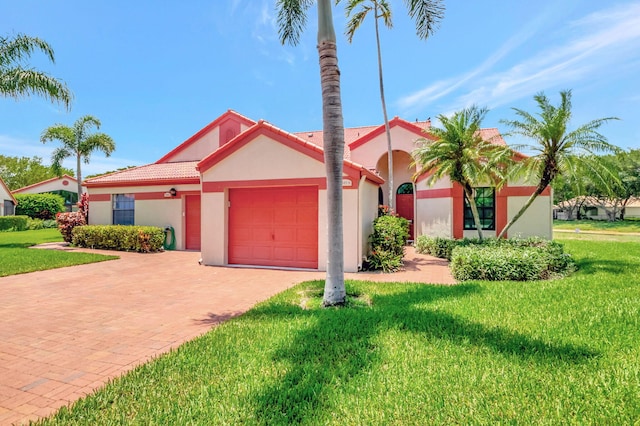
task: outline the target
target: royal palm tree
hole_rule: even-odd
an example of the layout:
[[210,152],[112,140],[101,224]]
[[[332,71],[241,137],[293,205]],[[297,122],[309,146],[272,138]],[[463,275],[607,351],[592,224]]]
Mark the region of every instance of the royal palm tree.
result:
[[59,141],[63,144],[52,152],[52,168],[59,175],[62,169],[62,162],[67,158],[76,158],[76,172],[78,196],[80,198],[82,194],[82,183],[81,162],[89,163],[91,154],[95,151],[102,151],[108,158],[115,149],[115,144],[112,138],[104,133],[90,133],[92,127],[99,129],[102,123],[96,118],[90,115],[85,115],[77,120],[72,127],[60,124],[57,124],[44,130],[41,136],[42,143],[55,140]]
[[513,109],[520,120],[500,120],[512,129],[507,135],[518,135],[533,140],[536,144],[529,146],[524,144],[519,150],[523,148],[537,153],[516,163],[512,171],[513,177],[524,177],[527,181],[536,181],[536,189],[518,212],[499,233],[498,238],[504,237],[511,226],[519,219],[541,193],[560,175],[573,173],[577,170],[587,171],[592,178],[603,182],[616,180],[615,175],[609,172],[606,166],[596,153],[617,152],[618,148],[608,143],[606,137],[597,131],[604,123],[618,118],[612,117],[593,120],[570,131],[569,126],[572,114],[571,90],[560,91],[560,102],[558,106],[551,105],[549,99],[542,93],[533,96],[540,111],[535,115],[514,107]]
[[[383,71],[378,21],[380,18],[388,29],[393,27],[391,9],[388,0],[348,0],[346,15],[351,18],[347,24],[346,35],[351,44],[355,33],[371,11],[374,18],[377,53],[380,96],[387,140],[388,156],[388,179],[389,191],[388,204],[391,209],[395,209],[395,194],[393,180],[393,153],[391,136],[385,98],[384,92]],[[415,20],[417,36],[421,39],[427,39],[436,29],[444,14],[444,7],[441,0],[405,0],[409,15]]]
[[438,118],[443,127],[431,127],[428,131],[431,138],[422,138],[417,141],[418,148],[413,152],[414,162],[418,169],[413,179],[423,175],[428,175],[426,183],[430,185],[447,176],[451,181],[461,185],[472,212],[479,239],[483,240],[482,227],[475,199],[477,186],[490,183],[498,189],[504,184],[506,171],[511,160],[512,152],[508,147],[495,144],[489,140],[485,140],[480,136],[481,123],[489,110],[473,106],[454,113],[451,117],[439,114]]
[[5,97],[11,97],[17,99],[23,98],[33,94],[43,96],[54,102],[61,102],[68,111],[73,96],[64,82],[32,68],[25,68],[25,61],[37,50],[42,51],[53,64],[55,61],[54,52],[51,46],[41,39],[21,34],[11,37],[0,37],[0,94]]
[[[336,37],[333,24],[331,0],[317,0],[318,12],[318,33],[317,37],[322,95],[324,159],[327,177],[328,250],[327,257],[327,269],[323,300],[325,306],[339,305],[344,304],[346,296],[344,280],[344,267],[342,182],[344,154],[344,129],[340,87],[340,75],[338,64]],[[281,42],[296,45],[306,23],[306,13],[314,1],[310,0],[277,0],[279,33]]]

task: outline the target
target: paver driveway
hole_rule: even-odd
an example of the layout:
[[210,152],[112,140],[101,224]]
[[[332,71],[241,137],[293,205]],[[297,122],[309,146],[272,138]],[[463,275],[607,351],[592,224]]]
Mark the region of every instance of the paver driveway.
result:
[[[216,324],[246,311],[257,303],[302,281],[325,277],[319,272],[214,267],[198,266],[199,252],[167,252],[154,254],[120,253],[121,259],[117,260],[0,278],[0,424],[21,423],[51,414],[57,409],[91,392],[109,380],[207,331]],[[417,255],[409,248],[406,271],[394,274],[347,274],[347,278],[354,278],[379,281],[400,281],[454,283],[445,262],[425,256]]]

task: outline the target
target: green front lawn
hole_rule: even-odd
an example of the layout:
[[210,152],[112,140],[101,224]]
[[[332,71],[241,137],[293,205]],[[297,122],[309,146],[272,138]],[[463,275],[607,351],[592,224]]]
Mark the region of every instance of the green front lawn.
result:
[[32,249],[28,248],[33,245],[50,242],[59,242],[63,241],[61,234],[57,229],[44,229],[39,230],[12,232],[0,232],[0,277],[30,272],[109,260],[119,258],[115,256],[108,256],[90,253],[70,252],[55,250]]
[[553,220],[553,228],[557,230],[569,230],[574,231],[577,229],[581,231],[617,232],[624,233],[640,233],[640,221],[636,220],[629,220],[612,222],[596,220],[576,220],[572,221],[558,220]]
[[359,296],[350,309],[318,309],[323,282],[307,282],[281,294],[174,351],[143,366],[47,420],[45,424],[368,424],[633,424],[640,421],[640,291],[637,274],[640,258],[640,246],[637,242],[565,240],[567,251],[575,254],[580,270],[568,278],[539,282],[469,282],[454,286],[395,283],[348,282],[348,292]]

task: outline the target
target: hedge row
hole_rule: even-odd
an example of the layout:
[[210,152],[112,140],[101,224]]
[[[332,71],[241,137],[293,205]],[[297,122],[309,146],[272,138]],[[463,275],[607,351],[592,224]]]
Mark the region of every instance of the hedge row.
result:
[[18,203],[15,211],[16,215],[25,215],[35,219],[50,220],[54,219],[57,213],[65,211],[64,199],[62,196],[55,194],[44,193],[42,194],[16,194],[15,197]]
[[72,232],[73,236],[72,243],[77,246],[86,248],[142,252],[153,252],[162,251],[165,236],[163,228],[148,226],[103,225],[86,225],[74,227]]
[[28,223],[30,218],[25,215],[15,215],[10,216],[0,216],[0,231],[23,231],[28,229]]
[[445,238],[420,236],[416,242],[416,251],[451,260],[451,272],[456,280],[506,280],[523,281],[545,279],[565,275],[576,269],[575,263],[569,254],[565,253],[562,244],[554,241],[537,238],[489,239],[484,240],[472,239],[453,240]]

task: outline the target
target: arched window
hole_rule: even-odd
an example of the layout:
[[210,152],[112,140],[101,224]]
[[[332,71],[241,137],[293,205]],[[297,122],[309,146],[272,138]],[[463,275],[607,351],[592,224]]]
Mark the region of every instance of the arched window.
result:
[[400,185],[397,190],[397,194],[413,194],[413,184],[409,182],[408,182]]

